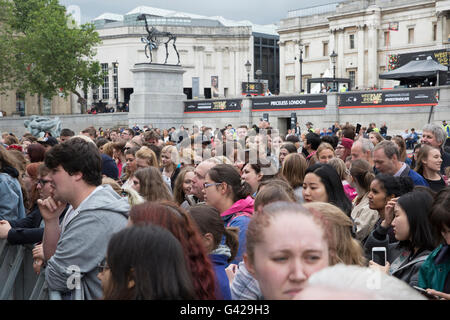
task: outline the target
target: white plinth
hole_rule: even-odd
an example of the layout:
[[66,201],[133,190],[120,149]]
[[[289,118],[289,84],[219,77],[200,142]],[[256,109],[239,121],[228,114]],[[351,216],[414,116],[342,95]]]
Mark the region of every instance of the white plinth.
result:
[[184,115],[184,105],[183,101],[186,100],[186,96],[183,92],[183,74],[185,71],[181,66],[145,63],[135,64],[131,72],[133,73],[134,91],[130,98],[129,107],[129,126],[136,124],[142,127],[144,125],[152,124],[161,128],[172,126],[181,121]]

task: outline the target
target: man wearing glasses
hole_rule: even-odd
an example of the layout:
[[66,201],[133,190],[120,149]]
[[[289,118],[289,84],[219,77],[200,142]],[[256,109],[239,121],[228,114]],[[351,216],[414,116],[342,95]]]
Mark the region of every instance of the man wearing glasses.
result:
[[205,160],[198,164],[194,171],[194,177],[192,180],[192,195],[188,195],[185,200],[181,205],[182,208],[187,209],[191,206],[204,202],[204,194],[203,192],[206,174],[211,168],[220,163],[216,158],[212,158]]
[[[43,237],[44,229],[42,225],[42,217],[38,206],[35,206],[33,210],[23,219],[6,221],[5,219],[0,221],[0,239],[7,239],[8,243],[13,245],[30,244],[41,242]],[[40,199],[45,199],[49,197],[53,194],[54,189],[49,179],[49,174],[50,170],[43,164],[41,164],[38,169],[38,174],[37,191],[38,189]],[[66,208],[61,215],[60,219],[61,221],[68,207],[66,204]]]

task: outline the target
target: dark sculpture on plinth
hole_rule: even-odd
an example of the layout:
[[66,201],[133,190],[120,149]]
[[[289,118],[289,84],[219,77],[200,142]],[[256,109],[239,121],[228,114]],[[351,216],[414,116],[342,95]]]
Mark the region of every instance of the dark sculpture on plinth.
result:
[[142,37],[141,41],[146,44],[145,47],[145,52],[146,56],[150,59],[150,63],[152,63],[152,50],[158,48],[159,44],[164,43],[166,51],[166,58],[164,64],[166,64],[169,56],[168,49],[168,45],[170,41],[171,41],[178,58],[178,62],[177,65],[180,65],[180,57],[175,44],[176,40],[176,36],[169,32],[162,32],[153,27],[149,28],[145,13],[138,16],[137,21],[141,20],[145,21],[145,26],[148,33],[146,38]]

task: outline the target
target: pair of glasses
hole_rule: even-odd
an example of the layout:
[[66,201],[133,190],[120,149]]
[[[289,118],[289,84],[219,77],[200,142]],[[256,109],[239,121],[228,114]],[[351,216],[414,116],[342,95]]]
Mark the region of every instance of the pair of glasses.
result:
[[43,187],[48,183],[52,181],[49,180],[39,179],[37,180],[37,184],[41,185]]
[[221,183],[213,183],[209,184],[205,183],[203,185],[205,189],[211,186],[217,186],[223,184]]
[[98,273],[102,273],[106,270],[110,269],[106,261],[106,259],[104,259],[97,265],[97,269]]
[[130,147],[126,147],[125,146],[124,151],[126,151],[130,149],[132,148]]

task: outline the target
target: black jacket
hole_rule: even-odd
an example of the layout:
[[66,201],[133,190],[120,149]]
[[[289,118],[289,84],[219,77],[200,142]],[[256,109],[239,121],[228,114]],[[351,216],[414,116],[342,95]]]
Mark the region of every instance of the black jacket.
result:
[[[44,229],[40,227],[42,221],[42,217],[38,206],[35,206],[33,210],[23,219],[8,221],[11,225],[11,229],[9,230],[7,239],[8,243],[12,245],[33,244],[41,242],[43,237]],[[69,206],[68,204],[58,220],[61,222]]]

